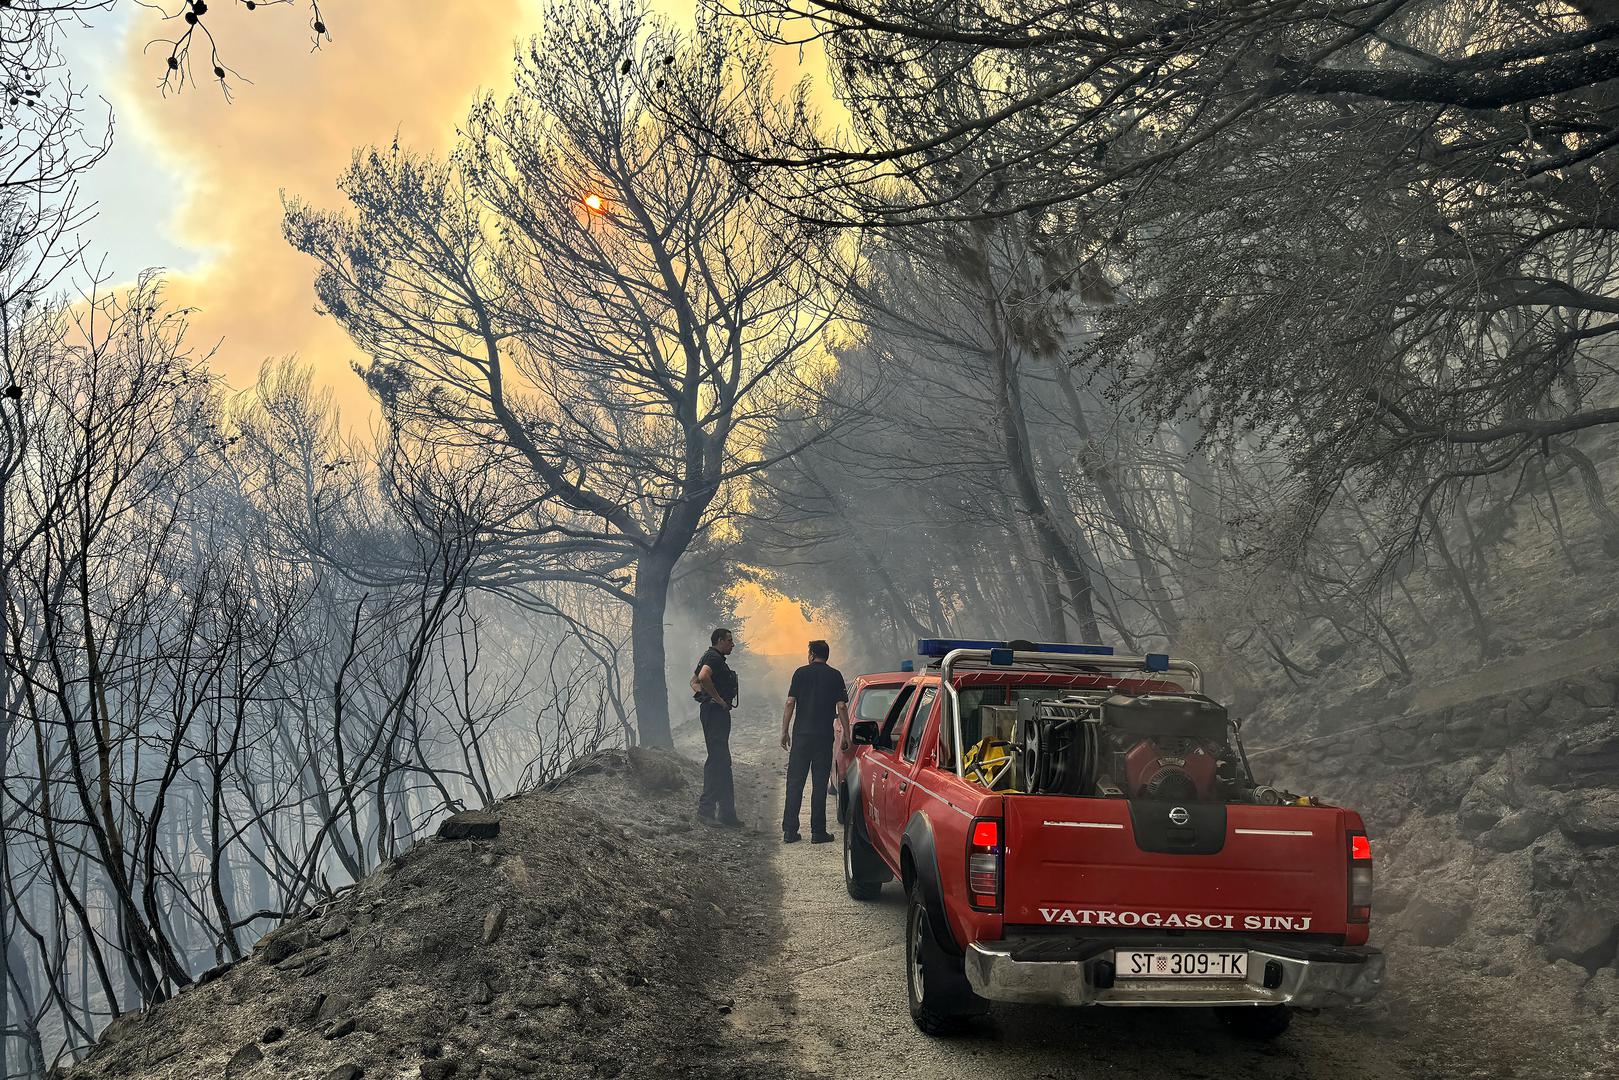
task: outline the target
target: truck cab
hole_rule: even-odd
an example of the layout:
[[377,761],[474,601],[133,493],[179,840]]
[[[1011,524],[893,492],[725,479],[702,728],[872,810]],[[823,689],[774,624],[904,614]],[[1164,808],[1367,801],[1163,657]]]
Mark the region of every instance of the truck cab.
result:
[[1369,944],[1372,852],[1359,814],[1259,784],[1249,769],[1236,721],[1202,692],[1202,673],[1194,663],[1162,655],[1118,656],[1104,646],[924,640],[917,650],[934,663],[904,681],[881,721],[859,720],[840,789],[846,887],[855,899],[874,899],[886,880],[897,880],[908,897],[906,964],[912,1017],[923,1031],[942,1034],[995,1001],[1084,1005],[1215,1006],[1234,1028],[1260,1037],[1281,1034],[1294,1010],[1368,1002],[1382,985],[1383,956]]
[[[892,672],[863,674],[856,677],[849,689],[849,711],[851,725],[864,721],[880,723],[885,719],[901,690],[915,675],[914,670],[900,670]],[[834,759],[832,773],[832,790],[841,803],[846,796],[842,781],[854,756],[854,747],[844,748],[840,739],[834,746]]]

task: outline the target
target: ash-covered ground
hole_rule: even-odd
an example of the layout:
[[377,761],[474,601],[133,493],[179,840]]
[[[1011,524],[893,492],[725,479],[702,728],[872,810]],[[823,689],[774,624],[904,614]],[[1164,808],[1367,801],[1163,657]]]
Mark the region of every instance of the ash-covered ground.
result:
[[552,792],[514,797],[491,809],[499,834],[487,839],[436,839],[422,843],[325,908],[266,934],[249,957],[196,989],[113,1025],[90,1058],[67,1074],[75,1080],[110,1078],[376,1080],[506,1080],[517,1077],[727,1078],[792,1075],[763,1043],[739,1036],[725,1018],[735,1004],[727,995],[741,969],[780,938],[781,904],[761,851],[764,835],[703,827],[692,820],[697,769],[674,754],[638,750],[596,758]]

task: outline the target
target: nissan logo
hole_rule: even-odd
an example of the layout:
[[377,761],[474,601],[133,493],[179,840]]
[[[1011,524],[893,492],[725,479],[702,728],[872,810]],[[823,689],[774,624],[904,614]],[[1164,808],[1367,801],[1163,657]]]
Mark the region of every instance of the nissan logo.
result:
[[1189,813],[1185,807],[1177,806],[1170,810],[1168,815],[1170,822],[1176,825],[1184,825],[1188,823],[1190,819]]

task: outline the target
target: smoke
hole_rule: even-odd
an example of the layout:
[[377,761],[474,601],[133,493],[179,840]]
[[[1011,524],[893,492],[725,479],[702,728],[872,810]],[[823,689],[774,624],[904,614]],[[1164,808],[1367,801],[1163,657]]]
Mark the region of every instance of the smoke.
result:
[[831,663],[851,676],[865,669],[846,644],[840,621],[832,614],[808,609],[795,600],[754,582],[745,582],[734,587],[733,594],[742,627],[741,647],[745,649],[748,662],[755,670],[753,677],[759,687],[753,698],[768,697],[773,700],[784,697],[792,671],[806,662],[807,642],[813,639],[828,640],[832,649]]
[[295,354],[315,368],[350,416],[373,408],[362,383],[348,371],[357,351],[336,324],[316,313],[310,262],[282,240],[282,192],[306,197],[318,204],[335,202],[334,181],[358,147],[399,141],[421,150],[443,150],[479,88],[501,90],[508,79],[513,42],[533,27],[535,6],[520,0],[484,0],[476,4],[445,4],[427,0],[351,0],[331,16],[332,41],[312,52],[309,25],[289,9],[225,10],[214,25],[224,60],[252,82],[237,84],[232,101],[207,82],[174,96],[156,92],[163,60],[146,45],[166,29],[155,14],[131,19],[115,84],[107,88],[124,134],[132,133],[183,182],[166,208],[177,243],[207,254],[200,268],[171,277],[170,299],[199,309],[193,321],[194,342],[224,345],[213,366],[236,386],[250,386],[265,357]]

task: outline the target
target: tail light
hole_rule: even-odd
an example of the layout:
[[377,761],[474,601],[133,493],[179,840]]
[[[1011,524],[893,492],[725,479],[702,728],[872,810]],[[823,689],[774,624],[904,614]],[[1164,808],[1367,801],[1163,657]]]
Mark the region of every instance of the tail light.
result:
[[988,911],[1000,910],[1001,902],[1002,865],[1001,822],[997,819],[980,818],[973,821],[970,829],[967,857],[967,887],[970,904],[975,910]]
[[1371,914],[1373,887],[1373,871],[1372,856],[1369,840],[1364,833],[1352,833],[1348,835],[1349,852],[1348,923],[1369,923]]

